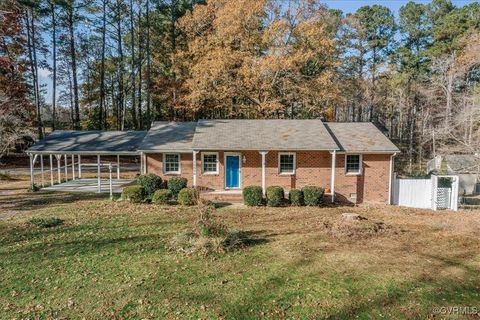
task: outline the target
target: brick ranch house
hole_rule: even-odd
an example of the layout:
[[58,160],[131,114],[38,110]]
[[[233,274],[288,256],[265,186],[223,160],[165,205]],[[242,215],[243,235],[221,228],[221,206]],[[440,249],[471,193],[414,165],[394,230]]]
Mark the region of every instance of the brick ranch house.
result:
[[143,173],[155,173],[165,179],[177,176],[185,177],[188,181],[189,186],[197,188],[205,194],[212,191],[225,194],[239,192],[243,187],[253,185],[262,186],[264,193],[267,186],[282,186],[287,192],[291,189],[311,185],[324,187],[331,201],[357,203],[390,203],[393,168],[393,158],[400,150],[371,123],[325,123],[320,120],[201,120],[197,122],[155,122],[138,148],[141,156]]

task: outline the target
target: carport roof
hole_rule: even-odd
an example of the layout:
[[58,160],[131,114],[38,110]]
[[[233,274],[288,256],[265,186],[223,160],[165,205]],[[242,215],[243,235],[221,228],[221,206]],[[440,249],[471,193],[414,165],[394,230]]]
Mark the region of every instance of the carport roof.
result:
[[26,153],[51,154],[61,154],[65,153],[72,154],[138,154],[137,150],[146,134],[146,131],[60,131],[55,131],[44,138],[28,149]]

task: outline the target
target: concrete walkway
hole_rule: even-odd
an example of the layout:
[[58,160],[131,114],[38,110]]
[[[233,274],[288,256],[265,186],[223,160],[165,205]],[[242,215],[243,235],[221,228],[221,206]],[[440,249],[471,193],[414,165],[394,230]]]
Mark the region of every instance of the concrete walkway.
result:
[[[94,193],[98,192],[98,180],[94,178],[95,179],[78,179],[69,181],[59,184],[43,188],[42,190],[50,191],[71,192],[89,192]],[[134,180],[128,179],[112,179],[112,187],[113,193],[121,193],[124,187],[134,182]],[[109,193],[109,179],[101,179],[101,193]]]

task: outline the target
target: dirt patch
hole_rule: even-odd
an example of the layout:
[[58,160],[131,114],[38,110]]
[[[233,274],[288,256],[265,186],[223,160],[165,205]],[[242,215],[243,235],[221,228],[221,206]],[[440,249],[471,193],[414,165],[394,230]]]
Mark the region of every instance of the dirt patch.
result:
[[381,221],[371,221],[366,219],[358,220],[348,220],[340,219],[336,221],[324,221],[322,226],[324,231],[331,237],[342,239],[350,239],[354,240],[365,239],[381,236],[398,234],[396,228]]

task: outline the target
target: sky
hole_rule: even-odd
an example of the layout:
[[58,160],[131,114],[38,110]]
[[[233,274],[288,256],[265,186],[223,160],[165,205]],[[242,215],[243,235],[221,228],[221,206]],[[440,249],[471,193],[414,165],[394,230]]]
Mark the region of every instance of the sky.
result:
[[[329,8],[342,10],[345,13],[350,13],[354,12],[359,8],[363,6],[368,5],[380,4],[385,6],[389,8],[397,17],[400,7],[406,4],[409,0],[342,0],[324,0],[323,3],[325,3]],[[39,69],[39,76],[40,84],[46,84],[47,88],[46,100],[49,104],[52,99],[51,93],[52,91],[52,82],[49,71],[45,69]],[[473,2],[476,2],[476,0],[452,0],[452,2],[455,6],[460,7]],[[431,0],[413,0],[414,2],[427,4]]]

